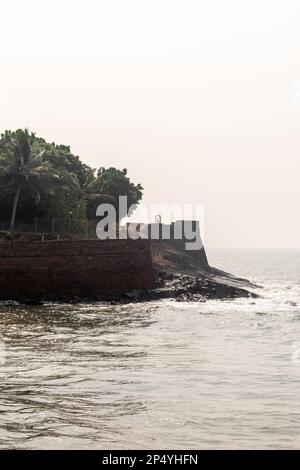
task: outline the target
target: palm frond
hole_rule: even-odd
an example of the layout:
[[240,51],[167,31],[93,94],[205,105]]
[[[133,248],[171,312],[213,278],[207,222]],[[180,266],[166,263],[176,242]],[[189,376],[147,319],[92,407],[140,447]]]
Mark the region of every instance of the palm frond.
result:
[[103,178],[104,177],[100,176],[91,181],[85,186],[85,190],[88,192],[90,192],[96,189],[96,188],[99,189],[99,185],[102,183],[103,185]]
[[30,161],[31,151],[31,146],[28,129],[24,130],[20,129],[16,131],[16,142],[15,144],[18,155],[22,163],[26,164]]
[[44,148],[38,155],[31,159],[28,163],[28,168],[31,169],[37,162],[42,163],[42,158],[46,151]]

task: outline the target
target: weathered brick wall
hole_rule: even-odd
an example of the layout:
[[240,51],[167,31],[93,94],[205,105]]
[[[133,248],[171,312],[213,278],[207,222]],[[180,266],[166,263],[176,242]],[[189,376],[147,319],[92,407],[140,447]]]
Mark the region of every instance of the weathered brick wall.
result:
[[100,296],[104,294],[120,294],[135,288],[145,289],[154,287],[154,278],[152,262],[150,241],[146,240],[89,240],[85,241],[32,241],[10,241],[0,242],[0,299],[40,298],[63,297],[89,297]]

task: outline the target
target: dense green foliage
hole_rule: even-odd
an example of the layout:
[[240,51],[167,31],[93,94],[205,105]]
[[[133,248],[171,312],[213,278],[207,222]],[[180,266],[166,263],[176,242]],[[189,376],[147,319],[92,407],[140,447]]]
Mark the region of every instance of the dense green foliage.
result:
[[7,131],[0,137],[0,222],[10,222],[10,230],[14,228],[15,220],[25,223],[32,223],[35,218],[48,219],[55,217],[64,217],[86,219],[95,219],[97,206],[102,202],[109,202],[115,205],[118,212],[118,197],[124,195],[128,196],[128,205],[138,204],[142,197],[143,189],[140,184],[135,185],[127,176],[127,171],[114,168],[100,168],[98,172],[82,162],[79,157],[72,154],[70,147],[53,143],[49,143],[27,130],[19,130],[15,131]]
[[[129,216],[135,207],[142,198],[143,194],[143,189],[141,185],[132,183],[127,175],[127,169],[119,170],[110,166],[108,169],[100,168],[97,175],[98,187],[96,183],[96,192],[103,193],[101,199],[97,198],[90,200],[87,207],[87,213],[90,218],[96,213],[96,209],[100,202],[110,202],[115,206],[116,210],[117,218],[119,218],[119,210],[118,199],[120,195],[127,195],[128,211]],[[109,199],[104,195],[110,195]],[[112,196],[113,200],[110,200]]]

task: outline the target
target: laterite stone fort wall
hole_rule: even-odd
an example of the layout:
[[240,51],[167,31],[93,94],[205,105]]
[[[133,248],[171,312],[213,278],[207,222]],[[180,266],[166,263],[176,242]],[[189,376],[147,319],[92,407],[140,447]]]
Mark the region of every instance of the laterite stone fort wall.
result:
[[137,288],[146,289],[153,288],[155,282],[151,254],[151,242],[147,240],[125,240],[47,241],[6,241],[0,242],[0,300],[11,299],[15,300],[26,299],[66,298],[71,297],[95,297],[103,295],[118,295]]

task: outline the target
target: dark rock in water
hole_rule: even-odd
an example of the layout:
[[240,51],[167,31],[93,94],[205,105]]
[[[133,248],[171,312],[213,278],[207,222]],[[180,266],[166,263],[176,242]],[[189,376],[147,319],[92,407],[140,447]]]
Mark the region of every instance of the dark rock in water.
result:
[[159,278],[162,285],[161,287],[157,289],[161,293],[164,298],[174,298],[180,301],[184,300],[191,301],[204,301],[210,299],[218,299],[222,300],[229,299],[234,299],[242,297],[256,297],[256,295],[243,288],[222,282],[216,281],[203,276],[195,275],[182,275],[178,274],[166,275],[164,272]]
[[22,305],[33,306],[38,306],[43,305],[43,301],[42,301],[38,299],[29,299],[23,298],[18,302]]
[[286,304],[291,306],[296,307],[297,306],[297,302],[293,301],[286,301]]
[[159,271],[156,276],[157,282],[157,288],[152,290],[134,290],[126,294],[128,301],[147,301],[165,299],[173,299],[179,302],[204,302],[207,300],[222,300],[253,297],[255,299],[258,295],[238,286],[222,282],[198,275],[176,274],[164,271]]

